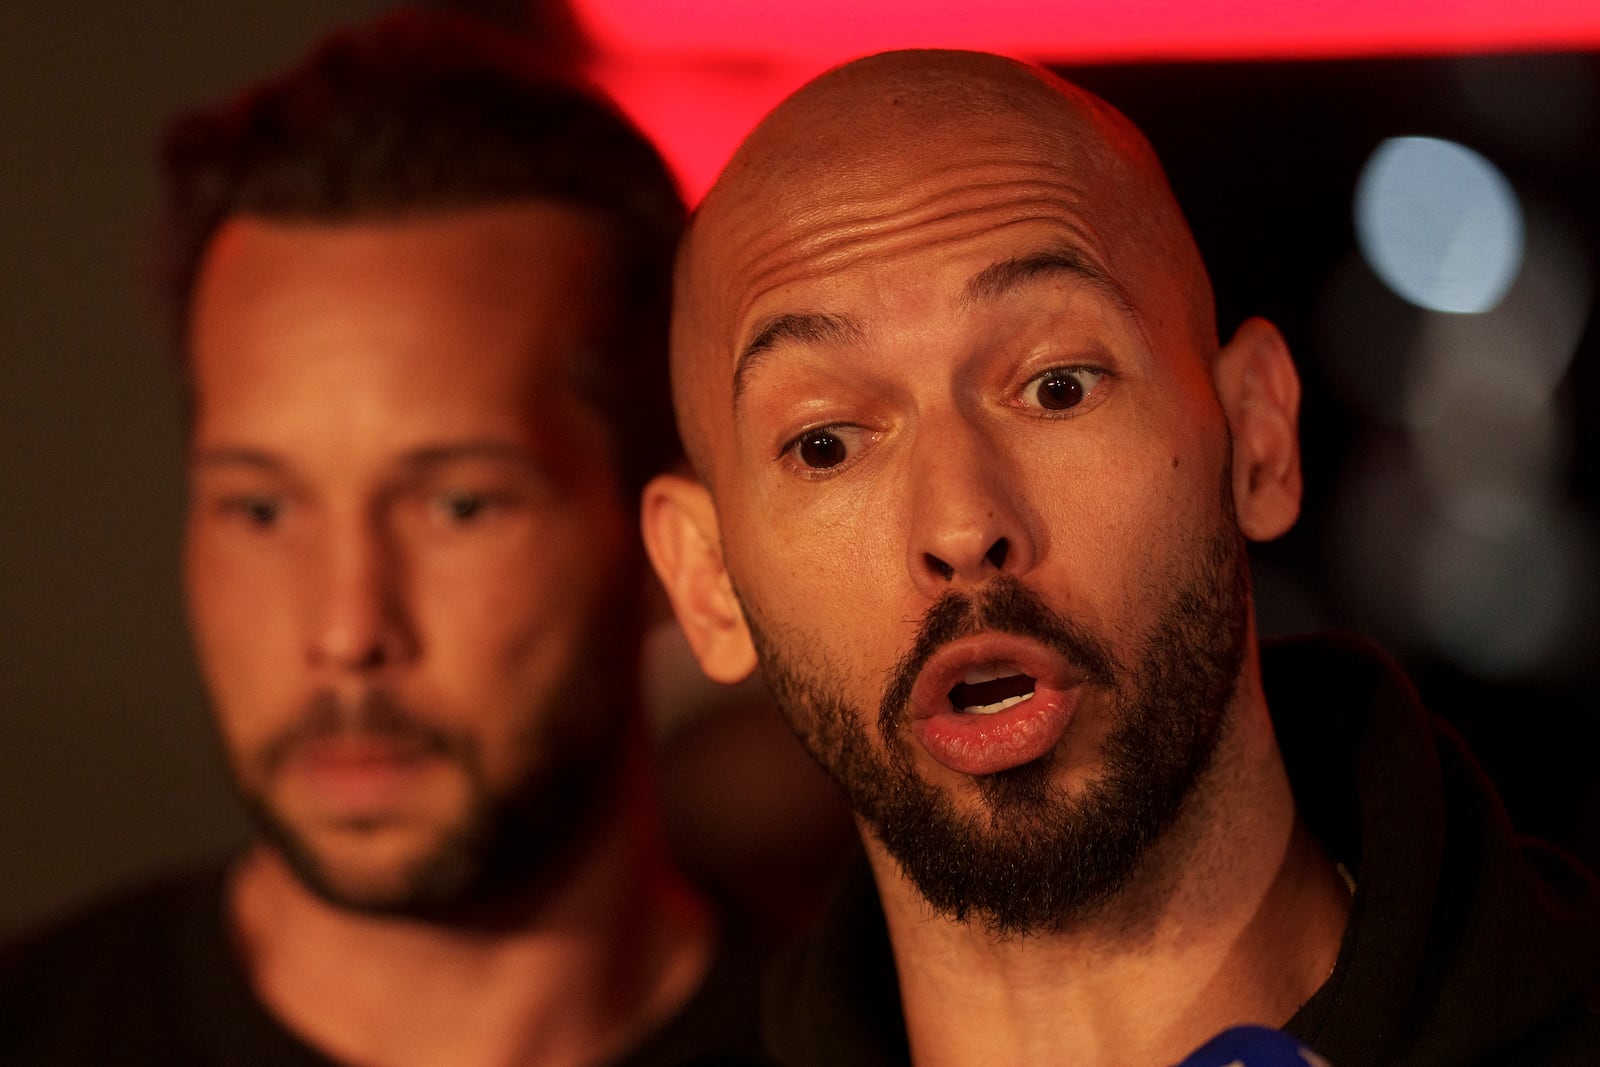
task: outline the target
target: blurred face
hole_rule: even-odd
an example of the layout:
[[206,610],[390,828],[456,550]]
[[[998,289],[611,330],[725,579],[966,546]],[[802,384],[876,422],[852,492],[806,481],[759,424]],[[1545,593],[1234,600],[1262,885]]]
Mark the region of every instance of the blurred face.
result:
[[843,786],[866,825],[935,908],[1015,934],[1055,927],[1092,912],[1123,887],[1201,779],[1224,732],[1250,629],[1246,567],[1231,496],[1229,433],[1204,352],[1186,318],[1201,280],[1162,260],[1155,238],[1129,221],[1145,208],[1140,181],[1014,116],[991,120],[986,129],[925,127],[863,145],[844,137],[846,164],[790,172],[780,187],[723,189],[706,203],[688,267],[678,354],[693,370],[678,391],[715,507],[722,562],[761,663],[796,731]]
[[186,541],[187,594],[199,658],[238,786],[265,833],[313,890],[342,905],[385,911],[435,911],[519,883],[551,867],[591,797],[603,787],[633,699],[635,557],[632,513],[617,482],[611,437],[585,390],[608,314],[608,245],[597,223],[561,206],[533,202],[395,222],[319,226],[234,218],[214,238],[197,285],[190,345],[195,404]]

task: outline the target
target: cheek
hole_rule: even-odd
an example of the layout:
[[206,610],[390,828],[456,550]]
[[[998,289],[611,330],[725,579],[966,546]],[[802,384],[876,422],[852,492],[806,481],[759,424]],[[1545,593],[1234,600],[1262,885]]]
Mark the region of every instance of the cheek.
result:
[[270,551],[253,551],[201,533],[191,533],[186,540],[183,560],[186,603],[193,636],[205,667],[213,661],[224,662],[284,656],[283,648],[275,647],[268,653],[266,646],[278,644],[292,629],[297,608],[294,591],[297,587],[294,571]]
[[469,551],[418,561],[415,591],[416,623],[433,648],[439,669],[458,672],[458,684],[476,689],[501,688],[523,691],[555,685],[580,666],[580,661],[610,651],[598,647],[626,637],[609,633],[629,603],[632,546],[624,543],[618,523],[599,523],[567,519],[536,523],[514,537]]
[[1158,524],[1163,516],[1180,525],[1200,507],[1214,512],[1227,466],[1228,429],[1206,380],[1197,378],[1185,388],[1142,392],[1139,404],[1127,405],[1140,416],[1097,443],[1098,499],[1118,522]]
[[749,502],[738,502],[739,514],[730,527],[724,517],[725,551],[735,578],[781,580],[791,587],[825,590],[839,598],[870,594],[885,584],[905,577],[903,564],[907,508],[903,480],[893,471],[874,469],[863,475],[851,471],[836,479],[807,483],[799,479],[787,480]]
[[1106,612],[1127,619],[1139,617],[1152,602],[1163,602],[1170,594],[1172,584],[1189,571],[1195,544],[1209,543],[1219,527],[1233,520],[1224,510],[1225,457],[1195,448],[1185,451],[1168,448],[1128,459],[1127,480],[1106,495],[1092,515],[1077,517],[1083,529],[1079,539],[1092,562],[1088,580],[1107,590]]
[[769,629],[777,626],[814,632],[822,628],[822,620],[848,612],[863,589],[859,581],[871,572],[858,548],[859,530],[866,516],[838,510],[811,509],[801,512],[766,503],[724,534],[724,561],[730,578],[745,608],[756,612]]
[[282,569],[244,561],[226,550],[191,539],[185,550],[185,590],[192,645],[213,714],[230,751],[241,756],[292,717],[305,693],[299,688],[306,654],[298,633],[293,577]]
[[899,645],[923,609],[906,601],[910,589],[899,528],[887,500],[836,500],[798,516],[764,511],[753,521],[743,521],[725,542],[725,561],[744,610],[789,667],[857,703],[876,702],[883,669],[903,653]]

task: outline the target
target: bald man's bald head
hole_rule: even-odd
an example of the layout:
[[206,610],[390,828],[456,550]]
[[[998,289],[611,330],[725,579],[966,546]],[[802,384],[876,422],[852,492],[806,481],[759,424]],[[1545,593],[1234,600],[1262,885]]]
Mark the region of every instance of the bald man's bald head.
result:
[[1166,893],[1199,837],[1189,798],[1233,775],[1205,778],[1226,746],[1260,728],[1266,738],[1228,751],[1232,769],[1272,744],[1254,666],[1245,539],[1278,537],[1298,514],[1297,379],[1280,334],[1254,319],[1219,347],[1208,282],[1192,238],[1149,144],[1125,118],[1096,98],[1024,63],[966,52],[902,52],[864,59],[823,76],[781,105],[749,136],[705,201],[680,258],[673,321],[674,403],[698,479],[664,475],[647,486],[641,514],[646,543],[700,664],[718,681],[737,682],[759,666],[796,734],[850,798],[891,913],[926,903],[939,918],[1012,936],[1047,935],[1104,915],[1131,886],[1140,901]]
[[[710,478],[708,441],[730,408],[735,366],[751,303],[798,272],[811,279],[831,268],[850,269],[853,244],[923,207],[958,218],[965,203],[944,203],[944,188],[972,175],[971,185],[994,182],[994,199],[1022,218],[1063,198],[1094,227],[1092,236],[1150,330],[1179,334],[1204,357],[1216,349],[1213,297],[1200,256],[1153,150],[1138,129],[1109,104],[1043,70],[1002,56],[956,51],[901,51],[860,59],[822,75],[785,100],[756,127],[729,162],[696,214],[679,258],[673,329],[673,390],[684,440],[697,471]],[[1039,194],[1025,185],[1053,171],[1062,188]]]
[[722,198],[741,197],[774,184],[819,180],[848,189],[875,160],[892,159],[911,144],[949,133],[966,138],[985,136],[985,124],[1001,123],[1012,137],[1033,126],[1032,135],[1055,140],[1063,151],[1101,156],[1116,152],[1160,172],[1145,139],[1125,118],[1100,99],[1040,68],[992,54],[954,51],[898,51],[862,58],[823,74],[784,100],[752,131],[725,168],[704,207],[711,213]]

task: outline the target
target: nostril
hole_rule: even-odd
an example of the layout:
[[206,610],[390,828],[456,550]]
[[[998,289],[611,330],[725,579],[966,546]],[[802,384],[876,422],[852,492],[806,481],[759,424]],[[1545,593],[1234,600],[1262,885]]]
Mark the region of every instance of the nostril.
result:
[[380,643],[375,643],[353,664],[363,669],[370,670],[386,666],[390,658],[389,650]]
[[946,581],[952,580],[955,572],[952,566],[930,553],[925,553],[924,558],[929,568],[938,574]]
[[1001,537],[993,544],[985,555],[985,559],[998,570],[1004,568],[1009,548],[1007,538]]

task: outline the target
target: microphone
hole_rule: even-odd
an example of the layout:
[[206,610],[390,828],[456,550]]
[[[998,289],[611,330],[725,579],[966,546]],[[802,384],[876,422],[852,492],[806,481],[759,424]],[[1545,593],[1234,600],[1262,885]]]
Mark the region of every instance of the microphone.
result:
[[1287,1033],[1272,1028],[1255,1025],[1241,1025],[1224,1030],[1190,1054],[1175,1067],[1331,1067],[1327,1060]]

